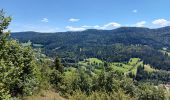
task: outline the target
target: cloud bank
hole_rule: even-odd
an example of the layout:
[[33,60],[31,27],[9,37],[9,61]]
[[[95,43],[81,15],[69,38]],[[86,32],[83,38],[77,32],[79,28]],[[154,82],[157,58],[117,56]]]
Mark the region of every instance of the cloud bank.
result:
[[146,21],[141,21],[139,22],[138,22],[134,25],[137,27],[144,27],[146,23]]
[[91,26],[85,25],[78,27],[70,26],[66,26],[66,29],[70,31],[82,31],[88,29],[96,29],[107,30],[116,28],[121,26],[121,24],[115,22],[111,22],[109,23],[108,23],[102,26],[97,25]]
[[157,19],[153,21],[152,24],[160,26],[166,26],[170,25],[170,21],[169,21],[165,19]]
[[46,22],[45,23],[49,22],[48,18],[44,18],[40,21],[42,22]]
[[70,18],[69,21],[72,22],[77,22],[81,19],[74,18]]

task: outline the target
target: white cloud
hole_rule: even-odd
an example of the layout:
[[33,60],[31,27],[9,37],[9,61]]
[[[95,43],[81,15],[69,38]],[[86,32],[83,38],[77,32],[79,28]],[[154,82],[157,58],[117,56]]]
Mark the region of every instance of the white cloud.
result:
[[93,26],[84,25],[80,27],[87,28],[92,28]]
[[139,11],[136,9],[135,9],[131,12],[136,13]]
[[170,21],[169,21],[165,19],[159,19],[155,20],[152,22],[154,25],[165,26],[169,25],[170,23]]
[[70,26],[66,26],[66,29],[70,31],[82,31],[86,29],[82,27],[76,27]]
[[142,21],[138,22],[134,25],[137,27],[144,27],[144,26],[146,23],[146,21]]
[[92,26],[84,25],[80,27],[86,28],[90,28],[99,29],[101,27],[98,25]]
[[42,22],[46,22],[47,23],[49,21],[48,18],[44,18],[40,21]]
[[77,22],[81,19],[71,18],[70,18],[69,21],[72,22]]
[[91,26],[85,25],[81,27],[85,28],[89,29],[87,28],[100,29],[104,29],[102,30],[107,29],[111,29],[116,28],[122,26],[118,23],[114,22],[111,22],[102,26],[97,25],[93,26]]
[[98,25],[92,26],[96,29],[99,29],[101,27]]
[[110,23],[104,25],[104,26],[98,28],[103,29],[111,29],[116,28],[122,26],[118,23],[114,22],[110,22]]
[[88,29],[100,29],[105,30],[112,29],[122,26],[118,23],[112,22],[109,23],[102,26],[97,25],[91,26],[85,25],[78,27],[70,26],[66,26],[66,29],[70,31],[82,31]]

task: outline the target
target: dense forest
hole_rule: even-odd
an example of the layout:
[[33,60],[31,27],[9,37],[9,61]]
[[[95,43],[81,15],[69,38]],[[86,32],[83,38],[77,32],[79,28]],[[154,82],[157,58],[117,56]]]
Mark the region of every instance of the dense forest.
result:
[[[170,33],[170,27],[166,27],[158,29],[154,29],[130,27],[124,27],[113,30],[88,30],[80,32],[45,33],[29,32],[10,33],[7,29],[12,19],[11,17],[5,15],[4,10],[0,11],[0,100],[20,100],[27,99],[31,96],[36,96],[38,95],[43,96],[46,94],[41,94],[41,91],[48,90],[56,92],[65,99],[78,100],[170,100],[169,91],[164,88],[165,85],[170,84],[170,58],[169,51],[170,43],[169,45],[170,38],[168,34]],[[36,100],[35,98],[31,100]]]

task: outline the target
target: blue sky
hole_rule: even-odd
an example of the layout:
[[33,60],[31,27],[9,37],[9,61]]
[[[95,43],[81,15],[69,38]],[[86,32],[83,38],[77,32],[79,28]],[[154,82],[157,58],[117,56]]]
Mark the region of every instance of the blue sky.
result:
[[8,28],[12,31],[28,31],[49,32],[72,31],[79,31],[87,29],[112,29],[123,26],[128,26],[145,27],[154,28],[166,26],[170,25],[170,15],[169,11],[170,7],[170,0],[0,0],[0,9],[4,9],[6,11],[7,15],[11,15],[13,19],[11,24]]

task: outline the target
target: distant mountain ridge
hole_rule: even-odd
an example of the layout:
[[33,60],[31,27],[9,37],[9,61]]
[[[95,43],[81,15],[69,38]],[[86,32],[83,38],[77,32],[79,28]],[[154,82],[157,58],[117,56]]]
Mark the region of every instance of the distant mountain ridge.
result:
[[[170,31],[170,26],[166,26],[166,27],[157,28],[153,28],[152,30],[152,28],[142,27],[121,27],[114,29],[110,30],[106,30],[94,29],[87,29],[83,31],[111,31],[116,30],[114,31],[119,30],[139,30],[137,31],[144,30],[148,30],[152,31],[150,30],[155,31]],[[82,31],[73,31],[59,32],[43,32],[29,31],[23,31],[19,32],[11,32],[14,33],[23,33],[21,32],[28,33],[60,33],[73,32],[84,32]]]
[[11,37],[20,40],[21,42],[25,42],[29,40],[30,40],[35,43],[38,43],[46,45],[46,43],[49,44],[53,43],[53,42],[61,44],[59,43],[61,42],[68,43],[67,45],[74,43],[76,44],[83,43],[88,43],[89,45],[89,41],[94,42],[92,43],[97,44],[104,45],[117,43],[130,44],[138,44],[147,45],[151,46],[155,48],[169,47],[170,49],[170,26],[166,26],[168,27],[164,27],[155,29],[144,28],[138,27],[121,27],[116,29],[110,30],[105,30],[89,29],[84,31],[74,32],[56,32],[51,34],[47,33],[33,32],[34,31],[24,32],[16,32],[11,34]]

